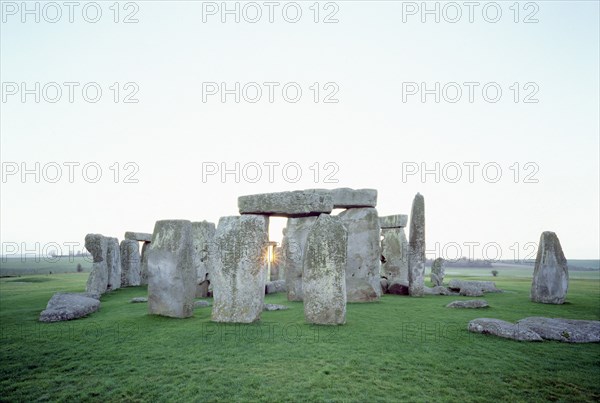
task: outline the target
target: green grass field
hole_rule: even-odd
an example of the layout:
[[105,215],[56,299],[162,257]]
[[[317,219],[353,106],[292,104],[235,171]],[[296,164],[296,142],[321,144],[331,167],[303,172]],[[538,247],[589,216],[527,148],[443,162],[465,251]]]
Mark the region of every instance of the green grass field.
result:
[[80,273],[0,279],[0,401],[258,401],[343,401],[356,402],[379,401],[599,401],[600,395],[600,344],[573,345],[556,342],[528,343],[469,333],[466,328],[468,321],[477,317],[492,317],[513,321],[532,315],[600,320],[600,280],[572,279],[567,303],[559,306],[530,303],[528,299],[530,279],[514,277],[502,273],[494,280],[506,293],[485,295],[491,307],[484,310],[454,310],[443,307],[449,302],[463,297],[429,296],[419,298],[385,295],[379,303],[347,305],[347,325],[336,327],[311,326],[304,323],[302,303],[287,302],[284,294],[268,295],[265,302],[286,304],[291,308],[287,311],[265,312],[260,323],[253,325],[223,325],[210,322],[210,308],[198,308],[191,319],[172,319],[147,315],[147,304],[130,304],[128,299],[147,294],[144,287],[122,289],[103,296],[101,310],[85,319],[43,325],[36,320],[55,291],[83,291],[88,274]]

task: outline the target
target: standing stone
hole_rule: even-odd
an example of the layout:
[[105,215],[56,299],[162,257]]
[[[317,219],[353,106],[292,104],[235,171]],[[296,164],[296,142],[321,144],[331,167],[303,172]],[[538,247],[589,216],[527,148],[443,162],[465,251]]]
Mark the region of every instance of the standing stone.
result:
[[442,258],[437,258],[432,262],[431,273],[431,281],[434,287],[437,286],[442,286],[445,275],[445,267],[444,269],[445,260]]
[[221,217],[214,238],[214,246],[216,250],[213,270],[211,274],[214,302],[212,312],[212,320],[216,322],[250,323],[259,320],[263,310],[266,278],[266,257],[268,237],[268,217],[261,215],[241,215],[243,216]]
[[386,229],[382,229],[381,233],[383,238],[381,242],[382,246],[382,271],[384,276],[387,277],[389,284],[393,282],[398,282],[408,287],[408,241],[405,234],[404,228],[390,228]]
[[307,238],[310,230],[316,221],[318,217],[302,217],[298,218],[288,218],[284,238],[282,242],[282,246],[284,255],[285,274],[287,293],[288,301],[302,301],[303,297],[303,284],[302,280]]
[[546,231],[541,234],[536,261],[535,263],[531,291],[531,300],[534,302],[552,304],[563,304],[567,293],[569,278],[567,261],[563,253],[561,245],[557,236],[554,232]]
[[380,230],[378,214],[376,208],[353,208],[344,211],[338,215],[347,232],[346,282],[347,302],[365,302],[377,300],[381,294],[380,272],[381,268]]
[[107,258],[108,243],[107,238],[100,234],[87,234],[85,238],[85,248],[89,251],[93,258],[93,263],[92,270],[88,278],[86,286],[86,293],[100,295],[105,293],[108,286],[109,276]]
[[140,285],[147,285],[148,283],[148,257],[147,252],[149,248],[150,244],[150,242],[144,242],[142,246],[141,256],[140,271]]
[[115,290],[121,287],[121,262],[119,242],[117,238],[107,238],[107,257],[108,275],[108,279],[107,290]]
[[121,265],[121,287],[138,286],[141,284],[140,259],[139,246],[138,241],[132,240],[122,240],[120,245]]
[[409,294],[412,296],[423,296],[424,292],[425,254],[425,208],[423,196],[418,192],[412,203],[410,220],[409,243]]
[[193,266],[192,249],[192,225],[190,221],[184,220],[162,220],[155,223],[152,241],[148,250],[148,309],[150,314],[180,318],[193,316],[194,304],[194,297],[196,281],[196,273]]
[[304,264],[303,284],[304,288],[304,312],[306,321],[313,324],[334,325],[345,323],[346,307],[346,276],[347,232],[339,217],[322,214],[312,227],[309,233],[306,246],[306,258]]
[[205,221],[200,222],[192,222],[193,254],[193,260],[197,278],[195,282],[196,286],[195,296],[198,298],[203,298],[208,296],[209,279],[212,263],[211,264],[212,255],[210,252],[210,246],[213,241],[215,233],[215,224]]

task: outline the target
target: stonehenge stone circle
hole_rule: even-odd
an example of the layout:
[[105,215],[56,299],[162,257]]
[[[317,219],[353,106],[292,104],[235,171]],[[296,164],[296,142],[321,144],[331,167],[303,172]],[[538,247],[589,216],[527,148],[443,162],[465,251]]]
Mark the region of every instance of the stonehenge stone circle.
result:
[[108,250],[108,242],[107,238],[100,234],[87,234],[85,238],[85,248],[89,251],[93,258],[93,263],[92,270],[88,278],[86,286],[86,292],[99,295],[104,294],[107,290],[109,279],[107,256]]
[[193,263],[196,274],[196,289],[195,294],[196,298],[208,297],[208,287],[213,255],[210,250],[214,237],[216,229],[215,224],[205,221],[200,222],[192,222]]
[[122,240],[120,245],[121,265],[121,287],[138,286],[141,284],[141,272],[140,268],[141,264],[141,259],[139,251],[139,243],[135,240]]
[[377,300],[381,294],[380,273],[381,269],[380,230],[378,214],[376,208],[369,207],[365,208],[353,208],[345,210],[338,215],[347,232],[346,277],[347,302],[365,302]]
[[196,278],[196,273],[193,266],[192,255],[192,223],[187,220],[162,220],[156,222],[151,243],[148,252],[148,309],[150,314],[179,318],[189,317],[193,315]]
[[561,245],[557,236],[554,232],[546,231],[541,234],[536,261],[535,263],[530,297],[533,302],[552,304],[564,304],[568,288],[569,278],[567,261],[563,253]]
[[308,323],[315,324],[331,325],[344,324],[346,319],[346,278],[345,274],[347,245],[347,235],[346,230],[339,217],[321,214],[309,231],[306,248],[306,258],[304,262],[303,287],[304,291],[304,310],[305,318]]
[[243,215],[239,216],[223,217],[219,220],[214,239],[214,246],[216,250],[213,269],[211,273],[211,281],[213,285],[213,298],[212,321],[218,322],[251,323],[259,320],[263,310],[266,278],[266,257],[268,237],[268,217],[261,215]]
[[443,258],[436,258],[432,264],[430,277],[432,282],[433,286],[442,286],[445,275],[445,271],[444,267],[445,261]]
[[106,254],[106,261],[108,268],[108,285],[106,286],[107,290],[115,290],[121,287],[121,250],[119,246],[119,240],[116,238],[106,238],[107,245]]
[[238,197],[238,205],[240,214],[253,214],[268,215],[290,217],[298,217],[314,215],[318,215],[321,213],[330,213],[333,209],[333,200],[331,194],[306,190],[304,191],[297,191],[261,194],[242,196]]
[[316,215],[308,217],[288,218],[285,235],[282,243],[283,255],[284,253],[285,276],[288,300],[291,301],[302,301],[303,297],[303,266],[306,249],[306,244],[309,232],[317,219]]
[[423,196],[418,192],[413,201],[411,211],[409,237],[409,254],[408,258],[409,270],[409,294],[412,296],[423,296],[424,292],[424,281],[425,263],[426,259],[425,254],[425,206]]

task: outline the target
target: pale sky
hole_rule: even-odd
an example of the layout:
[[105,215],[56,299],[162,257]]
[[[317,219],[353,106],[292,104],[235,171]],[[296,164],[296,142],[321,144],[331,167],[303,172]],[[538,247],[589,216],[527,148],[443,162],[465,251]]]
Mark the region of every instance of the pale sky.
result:
[[[46,2],[27,2],[33,14],[24,13],[20,2],[2,2],[0,73],[3,88],[0,116],[2,175],[0,234],[4,254],[8,243],[38,244],[80,242],[91,232],[122,238],[125,231],[152,232],[155,220],[174,218],[217,222],[220,216],[236,215],[238,195],[310,188],[374,188],[379,191],[378,214],[407,214],[417,191],[425,196],[428,255],[452,258],[457,253],[478,258],[536,258],[531,246],[545,229],[557,232],[567,259],[599,259],[599,212],[599,3],[595,1],[556,1],[479,3],[469,23],[469,9],[458,2],[461,18],[455,23],[457,8],[444,2],[427,2],[429,8],[439,7],[440,21],[421,11],[422,2],[360,1],[320,2],[316,17],[314,2],[280,2],[273,10],[273,23],[269,22],[269,7],[265,2],[237,3],[240,17],[221,13],[221,2],[121,1],[117,17],[112,1],[96,3],[103,13],[95,24],[97,6],[81,1],[69,23],[69,9],[59,3],[61,17]],[[279,241],[282,220],[272,221],[272,240]],[[233,171],[239,162],[239,184],[233,174],[219,178],[222,166]],[[21,178],[23,168],[35,171],[38,162],[39,184],[33,172]],[[219,83],[231,90],[222,103]],[[240,83],[240,103],[235,102],[235,83]],[[303,91],[297,102],[292,102],[298,87]],[[421,82],[430,93],[421,99]],[[98,166],[103,176],[92,184]],[[422,167],[434,172],[421,179]],[[103,94],[93,103],[97,87]],[[73,170],[73,182],[69,182],[69,163]],[[257,165],[263,176],[255,181]],[[138,183],[125,183],[127,174]],[[55,181],[57,165],[63,175]],[[123,102],[127,95],[138,103]],[[138,23],[123,23],[127,16]],[[455,181],[458,166],[463,176]],[[503,93],[494,103],[498,87]]]

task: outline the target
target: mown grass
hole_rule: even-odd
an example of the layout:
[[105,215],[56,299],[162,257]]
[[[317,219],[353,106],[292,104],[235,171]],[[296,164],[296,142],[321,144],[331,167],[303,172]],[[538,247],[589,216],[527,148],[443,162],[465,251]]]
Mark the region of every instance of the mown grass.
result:
[[122,289],[103,296],[101,310],[87,318],[64,323],[40,324],[36,320],[54,291],[83,291],[87,273],[50,275],[51,282],[14,282],[0,279],[0,400],[13,401],[63,400],[122,401],[382,401],[598,401],[600,397],[600,344],[524,343],[466,332],[467,321],[479,317],[493,317],[512,321],[532,315],[600,320],[600,281],[571,280],[567,304],[556,306],[531,303],[528,299],[530,279],[496,277],[497,283],[506,293],[485,295],[492,308],[484,310],[462,310],[445,308],[446,303],[462,297],[429,296],[416,298],[386,295],[379,303],[347,305],[347,325],[336,327],[311,326],[304,323],[302,303],[288,302],[283,294],[266,296],[266,302],[289,305],[288,311],[264,312],[261,323],[253,325],[223,325],[210,322],[210,308],[198,308],[192,318],[180,320],[147,315],[147,304],[130,304],[129,298],[146,295],[145,287]]

